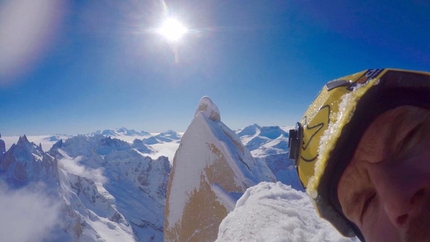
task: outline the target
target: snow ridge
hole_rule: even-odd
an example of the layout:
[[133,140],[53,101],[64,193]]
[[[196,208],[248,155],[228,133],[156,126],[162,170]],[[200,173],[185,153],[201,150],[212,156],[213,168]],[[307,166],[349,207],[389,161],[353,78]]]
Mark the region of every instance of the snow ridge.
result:
[[248,189],[241,198],[237,201],[235,209],[224,219],[219,228],[217,242],[232,241],[312,241],[316,242],[325,241],[335,241],[339,242],[354,241],[360,241],[356,238],[352,239],[343,237],[333,226],[326,221],[321,219],[317,213],[310,199],[305,192],[298,191],[290,187],[279,182],[275,183],[263,182]]

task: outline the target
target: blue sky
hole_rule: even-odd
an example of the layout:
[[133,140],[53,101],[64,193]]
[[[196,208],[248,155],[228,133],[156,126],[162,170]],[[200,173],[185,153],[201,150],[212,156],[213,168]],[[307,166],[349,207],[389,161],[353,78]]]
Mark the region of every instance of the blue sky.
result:
[[55,5],[44,0],[34,3],[30,0],[0,1],[0,132],[4,135],[83,134],[102,129],[125,127],[131,129],[159,132],[169,129],[184,131],[192,119],[200,98],[207,95],[219,106],[222,121],[233,130],[254,123],[262,125],[295,125],[326,81],[366,69],[388,67],[430,71],[430,3],[426,1],[309,1],[195,0],[165,1],[170,14],[183,22],[192,31],[176,44],[171,44],[152,31],[165,18],[162,1],[113,0],[95,1],[57,1]]

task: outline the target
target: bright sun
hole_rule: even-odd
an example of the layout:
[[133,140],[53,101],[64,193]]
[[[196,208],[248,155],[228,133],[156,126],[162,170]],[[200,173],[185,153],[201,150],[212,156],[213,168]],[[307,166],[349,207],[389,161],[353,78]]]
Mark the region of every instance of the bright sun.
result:
[[157,32],[171,42],[178,42],[188,31],[188,29],[180,22],[177,19],[173,18],[167,18]]

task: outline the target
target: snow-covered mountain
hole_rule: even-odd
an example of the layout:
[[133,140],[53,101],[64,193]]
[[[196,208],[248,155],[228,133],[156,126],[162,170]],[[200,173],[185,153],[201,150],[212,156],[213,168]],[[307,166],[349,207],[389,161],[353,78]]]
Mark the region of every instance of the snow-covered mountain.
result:
[[165,241],[214,241],[217,237],[219,224],[234,207],[236,201],[245,191],[249,187],[257,184],[262,181],[275,181],[275,177],[265,163],[252,157],[247,148],[243,146],[238,136],[221,121],[218,107],[207,97],[203,97],[200,101],[193,120],[184,134],[173,161],[173,167],[169,181],[165,216],[164,237]]
[[[127,142],[101,135],[89,136],[80,135],[63,141],[58,141],[49,152],[44,152],[41,147],[28,141],[26,136],[20,137],[17,143],[12,145],[10,149],[0,157],[0,185],[12,191],[18,190],[34,184],[42,184],[43,188],[42,200],[48,199],[59,208],[55,210],[56,217],[47,231],[41,231],[43,236],[35,241],[49,240],[54,241],[163,241],[163,221],[167,184],[171,166],[167,158],[163,157],[154,160],[146,156],[132,145]],[[46,230],[47,226],[40,229]]]
[[[65,140],[74,136],[70,135],[60,134],[56,134],[54,135],[48,135],[30,136],[26,136],[29,141],[39,145],[39,143],[42,148],[42,149],[46,151],[50,149],[57,141],[61,140]],[[18,139],[19,141],[20,136],[3,136],[1,139],[5,142],[5,146],[6,150],[10,149],[10,148],[14,143],[15,145]]]
[[242,142],[250,151],[254,158],[255,159],[264,161],[268,166],[276,177],[277,180],[285,184],[290,185],[297,190],[303,190],[297,175],[293,161],[288,158],[289,154],[288,141],[288,131],[291,127],[267,126],[259,126],[258,124],[254,124],[236,131]]
[[[63,231],[68,231],[65,225],[66,221],[70,221],[75,214],[62,198],[59,172],[56,159],[42,150],[41,146],[29,142],[26,136],[21,136],[17,143],[12,145],[9,150],[0,157],[0,180],[2,197],[6,194],[21,194],[15,201],[17,206],[6,213],[9,221],[16,226],[20,226],[28,218],[18,215],[27,210],[28,217],[38,217],[42,218],[46,215],[38,212],[40,210],[45,212],[48,210],[51,215],[49,223],[45,223],[41,226],[35,219],[32,222],[36,229],[19,231],[19,229],[15,229],[17,234],[21,231],[22,235],[10,234],[6,238],[2,236],[2,240],[7,238],[10,241],[17,241],[22,238],[25,241],[46,239],[43,233],[47,230],[49,236],[54,233],[56,238],[60,238],[69,241],[73,241],[73,236]],[[25,204],[20,203],[20,199],[31,197],[31,204],[35,204],[32,209],[26,209],[30,204]],[[40,204],[46,204],[42,201],[48,201],[50,208],[40,209]],[[37,190],[41,192],[37,194],[27,192],[30,186],[32,190]],[[32,235],[26,233],[32,233],[38,236],[44,236],[37,239],[31,237]],[[81,223],[77,222],[72,225],[79,226]],[[10,231],[0,231],[3,232],[10,233]]]
[[143,153],[152,158],[156,159],[161,156],[168,157],[170,162],[173,160],[174,154],[179,146],[180,140],[184,132],[178,132],[171,130],[159,133],[150,133],[143,131],[137,132],[133,130],[129,130],[125,128],[121,128],[119,129],[107,130],[94,132],[86,136],[94,136],[100,134],[106,137],[110,137],[125,141],[132,144],[136,148]]
[[118,129],[108,129],[101,131],[99,130],[95,132],[86,135],[89,136],[102,135],[107,137],[111,137],[123,140],[130,142],[136,139],[142,140],[144,144],[149,145],[174,142],[179,143],[182,136],[182,133],[171,130],[159,133],[151,133],[144,131],[136,131],[133,129],[128,129],[123,127]]
[[172,130],[168,130],[168,131],[160,133],[160,134],[154,136],[154,138],[162,142],[169,142],[176,141],[180,141],[182,135]]
[[57,161],[51,156],[44,152],[41,147],[29,142],[25,135],[18,139],[17,143],[12,145],[12,147],[0,157],[0,177],[9,184],[9,186],[18,188],[33,182],[38,182],[42,180],[46,183],[54,183],[58,180]]
[[[124,128],[120,128],[118,129],[109,129],[101,131],[98,131],[83,135],[90,137],[101,135],[106,137],[110,137],[125,141],[133,145],[133,147],[144,153],[154,159],[156,159],[161,156],[168,157],[171,162],[175,152],[179,145],[179,142],[184,132],[178,132],[170,130],[160,133],[150,133],[143,131],[136,131],[132,129],[131,130]],[[40,145],[45,150],[49,150],[57,142],[61,140],[64,141],[71,138],[75,135],[57,134],[55,135],[27,136],[28,139],[33,142]],[[3,138],[5,145],[5,150],[8,150],[19,138],[19,136],[8,136]]]
[[262,127],[257,124],[253,124],[242,129],[236,131],[236,132],[245,146],[249,149],[254,157],[259,157],[277,154],[282,154],[288,152],[288,133],[283,129],[278,126],[264,126]]
[[[134,148],[135,144],[131,145],[124,141],[100,135],[96,135],[91,137],[85,136],[77,136],[55,145],[50,152],[55,155],[65,170],[76,171],[83,176],[89,175],[88,179],[95,181],[96,191],[100,191],[100,198],[104,198],[117,210],[118,214],[116,217],[121,217],[126,222],[117,226],[129,225],[133,236],[132,240],[137,240],[148,241],[152,240],[161,241],[163,237],[163,216],[168,176],[170,172],[170,163],[166,157],[161,157],[154,161],[150,157],[144,156],[138,148]],[[91,174],[87,171],[82,172],[67,163],[75,160],[76,164],[85,167]],[[91,200],[94,206],[96,206],[94,200]],[[94,199],[94,194],[90,197]],[[92,206],[84,206],[88,208]]]

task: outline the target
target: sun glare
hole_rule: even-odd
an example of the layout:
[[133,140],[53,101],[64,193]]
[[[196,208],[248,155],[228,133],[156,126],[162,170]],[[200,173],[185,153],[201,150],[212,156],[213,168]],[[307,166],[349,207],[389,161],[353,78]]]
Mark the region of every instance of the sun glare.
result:
[[164,22],[160,28],[158,29],[158,33],[162,35],[167,40],[171,42],[176,42],[180,40],[188,31],[188,29],[180,22],[177,19],[173,18],[169,18],[164,21]]

